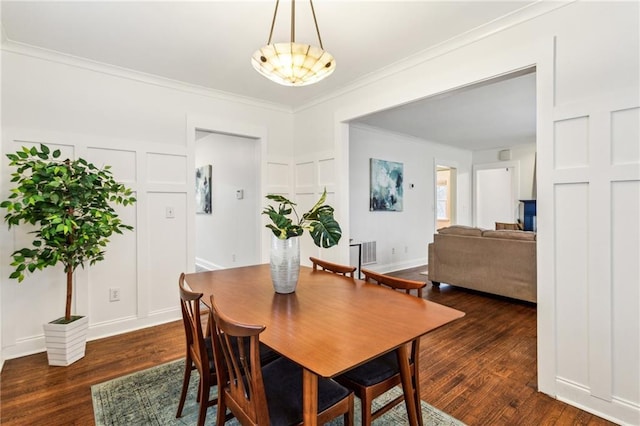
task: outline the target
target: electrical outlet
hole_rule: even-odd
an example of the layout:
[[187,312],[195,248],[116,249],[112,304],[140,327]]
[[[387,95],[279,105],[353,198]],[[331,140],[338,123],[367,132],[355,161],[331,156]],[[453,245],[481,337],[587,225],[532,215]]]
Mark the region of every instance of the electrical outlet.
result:
[[392,254],[395,254],[395,248],[392,248]]
[[404,248],[404,252],[405,254],[408,253],[408,246],[405,246]]
[[232,262],[236,262],[236,255],[234,254],[232,254]]
[[109,291],[109,301],[112,302],[120,301],[120,288],[110,288]]

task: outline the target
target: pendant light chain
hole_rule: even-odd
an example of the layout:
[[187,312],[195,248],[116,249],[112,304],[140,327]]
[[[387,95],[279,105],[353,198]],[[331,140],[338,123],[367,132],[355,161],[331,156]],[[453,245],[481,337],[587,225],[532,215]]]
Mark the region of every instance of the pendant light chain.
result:
[[[295,41],[295,0],[292,0],[291,15],[291,30],[290,34],[292,43],[296,42]],[[312,0],[309,0],[315,27],[319,43],[321,49],[325,50],[324,49],[320,34],[314,7]],[[280,0],[276,0],[276,3],[273,16],[267,45],[271,44],[278,9]]]
[[268,40],[267,45],[270,45],[272,40],[273,32],[275,24],[278,8],[279,4],[279,0],[276,0],[276,3],[273,17],[270,31]]
[[292,0],[291,11],[291,43],[295,43],[295,0]]
[[[324,49],[320,34],[319,29],[317,22],[315,11],[312,0],[310,0],[310,4],[313,17],[316,30],[320,47],[320,48],[324,50]],[[296,0],[292,0],[294,1]]]

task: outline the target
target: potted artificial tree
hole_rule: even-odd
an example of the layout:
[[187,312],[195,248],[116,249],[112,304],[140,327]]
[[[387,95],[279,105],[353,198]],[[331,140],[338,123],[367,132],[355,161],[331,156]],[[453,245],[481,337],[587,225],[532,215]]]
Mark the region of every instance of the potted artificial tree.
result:
[[136,201],[131,190],[114,180],[109,166],[100,169],[83,159],[59,161],[60,150],[52,151],[42,143],[39,147],[23,148],[15,153],[6,154],[10,161],[9,165],[16,168],[11,180],[15,185],[8,198],[0,204],[7,212],[4,218],[9,227],[27,224],[34,227],[31,246],[17,250],[12,254],[14,270],[9,277],[22,282],[26,274],[62,263],[66,276],[66,299],[65,316],[44,325],[49,365],[69,365],[84,356],[88,318],[71,314],[73,279],[75,269],[104,259],[104,249],[113,233],[121,234],[123,230],[133,230],[131,226],[124,224],[113,209],[112,204],[130,205]]
[[[299,238],[303,233],[305,229],[309,231],[317,247],[328,248],[337,245],[341,237],[342,231],[334,216],[334,208],[325,204],[326,198],[326,188],[321,197],[311,209],[300,217],[295,209],[296,204],[283,196],[271,194],[265,197],[278,203],[278,208],[269,205],[261,212],[270,218],[272,222],[265,226],[273,231],[271,246],[270,261],[272,282],[277,293],[285,294],[294,292],[298,281],[300,261],[299,246]],[[293,212],[295,216],[295,223],[290,216]]]

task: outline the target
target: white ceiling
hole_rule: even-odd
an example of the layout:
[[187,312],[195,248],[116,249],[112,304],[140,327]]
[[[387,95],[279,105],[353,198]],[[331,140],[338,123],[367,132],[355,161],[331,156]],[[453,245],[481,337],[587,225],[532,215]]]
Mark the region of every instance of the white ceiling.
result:
[[[539,2],[530,0],[502,1],[379,1],[315,0],[314,5],[324,47],[336,58],[336,70],[329,78],[314,85],[296,88],[280,86],[259,75],[250,64],[251,53],[267,42],[275,1],[141,1],[137,2],[101,1],[10,1],[2,0],[2,35],[4,44],[31,46],[207,88],[288,106],[294,109],[334,92],[345,90],[411,57],[416,57],[445,42],[498,25],[502,18],[521,12]],[[381,127],[427,139],[464,145],[470,142],[473,150],[482,142],[511,140],[511,146],[535,131],[535,85],[530,75],[513,80],[485,86],[469,92],[460,91],[360,120],[370,125]],[[296,4],[296,41],[317,44],[309,4],[299,0]],[[282,1],[278,12],[273,41],[289,41],[290,1]],[[489,110],[497,113],[492,117],[488,115]]]
[[536,76],[533,68],[524,71],[442,94],[369,115],[356,121],[367,125],[405,134],[419,138],[473,150],[507,147],[535,142],[536,128]]

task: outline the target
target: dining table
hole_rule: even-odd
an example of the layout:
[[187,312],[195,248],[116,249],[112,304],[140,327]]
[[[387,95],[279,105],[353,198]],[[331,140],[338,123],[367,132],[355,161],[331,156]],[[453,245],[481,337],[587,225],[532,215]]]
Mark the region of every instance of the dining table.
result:
[[272,285],[269,264],[256,265],[186,274],[185,282],[192,290],[203,294],[203,302],[209,306],[212,294],[218,308],[234,320],[244,323],[262,325],[266,327],[260,335],[260,341],[281,355],[302,366],[303,386],[303,421],[305,425],[317,425],[317,377],[332,378],[390,351],[397,351],[408,420],[411,426],[417,425],[421,410],[414,402],[408,351],[408,343],[448,323],[464,316],[463,312],[440,304],[360,280],[302,266],[295,292],[288,294],[276,294]]

